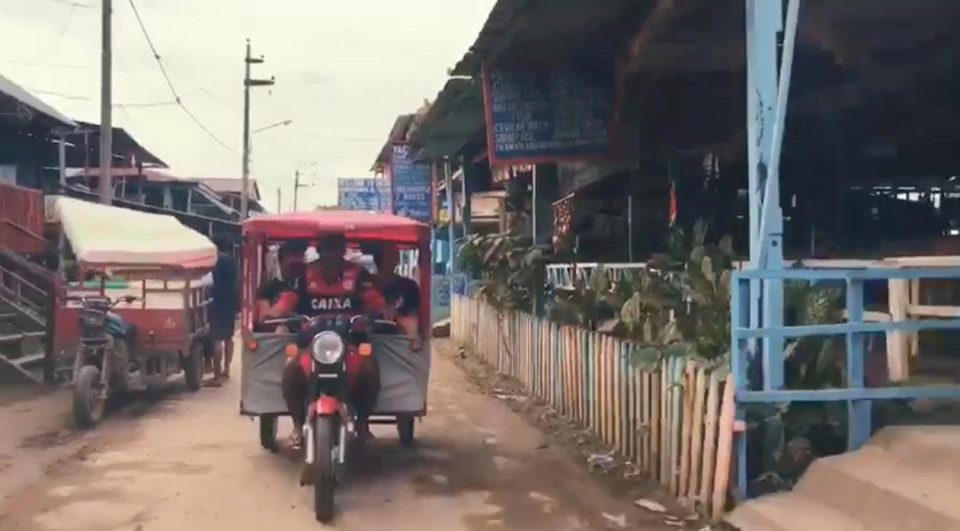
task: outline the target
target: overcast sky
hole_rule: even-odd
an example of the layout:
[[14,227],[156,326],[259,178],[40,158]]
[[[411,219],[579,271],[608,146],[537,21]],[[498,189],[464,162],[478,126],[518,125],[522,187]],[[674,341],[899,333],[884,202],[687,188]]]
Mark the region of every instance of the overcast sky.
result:
[[[457,62],[475,38],[495,0],[134,0],[184,104],[234,152],[221,147],[175,106],[116,108],[113,122],[129,131],[146,147],[165,160],[179,176],[240,177],[241,168],[242,79],[245,38],[251,38],[255,54],[264,54],[267,63],[254,66],[256,77],[276,77],[277,85],[253,91],[252,129],[289,119],[294,123],[253,135],[253,174],[270,209],[276,208],[276,188],[282,185],[284,209],[291,208],[293,173],[300,167],[315,187],[301,192],[301,208],[336,202],[336,177],[365,177],[397,114],[413,112],[427,99],[433,99],[446,80],[446,70]],[[0,0],[0,72],[69,116],[99,123],[100,0]],[[173,98],[143,37],[128,0],[114,0],[114,101],[119,104],[142,104],[168,101]]]

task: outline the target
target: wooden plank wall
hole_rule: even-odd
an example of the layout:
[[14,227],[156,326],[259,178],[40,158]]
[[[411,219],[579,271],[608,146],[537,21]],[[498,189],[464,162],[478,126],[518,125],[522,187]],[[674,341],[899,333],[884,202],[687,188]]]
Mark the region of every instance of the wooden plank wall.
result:
[[690,508],[715,519],[722,515],[730,483],[733,397],[724,369],[712,370],[685,359],[665,359],[655,367],[642,369],[630,366],[630,356],[638,347],[628,342],[574,327],[562,326],[523,313],[499,312],[475,298],[454,296],[452,300],[452,337],[500,372],[521,382],[532,396],[586,427],[618,453],[638,466],[643,473],[658,480],[664,488]]

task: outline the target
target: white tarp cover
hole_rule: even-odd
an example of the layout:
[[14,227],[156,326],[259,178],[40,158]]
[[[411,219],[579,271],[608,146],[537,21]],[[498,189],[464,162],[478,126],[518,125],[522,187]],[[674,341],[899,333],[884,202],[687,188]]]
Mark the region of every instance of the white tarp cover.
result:
[[59,221],[77,259],[81,264],[93,266],[140,266],[181,267],[191,269],[208,269],[214,266],[217,256],[216,247],[207,237],[183,225],[175,218],[171,216],[147,213],[89,202],[62,196],[47,197],[47,210],[53,221]]

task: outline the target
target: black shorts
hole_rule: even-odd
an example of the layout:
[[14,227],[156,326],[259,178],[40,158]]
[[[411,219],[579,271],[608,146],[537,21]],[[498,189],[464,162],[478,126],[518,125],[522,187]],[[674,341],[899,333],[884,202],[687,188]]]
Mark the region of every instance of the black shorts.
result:
[[229,314],[222,312],[211,312],[209,316],[210,318],[210,339],[215,340],[227,340],[233,338],[235,331],[235,323],[236,319],[234,315]]

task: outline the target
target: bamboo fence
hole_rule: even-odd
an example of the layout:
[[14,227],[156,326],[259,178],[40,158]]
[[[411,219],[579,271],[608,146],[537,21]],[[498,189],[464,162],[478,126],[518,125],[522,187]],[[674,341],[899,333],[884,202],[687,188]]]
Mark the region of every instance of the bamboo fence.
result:
[[639,346],[580,328],[561,325],[520,312],[498,311],[475,297],[454,296],[451,302],[451,335],[500,373],[521,381],[529,394],[585,427],[659,483],[685,505],[716,520],[723,516],[730,480],[734,418],[733,391],[724,369],[711,370],[692,361],[678,358],[664,359],[656,367],[638,368],[630,366],[631,355]]

